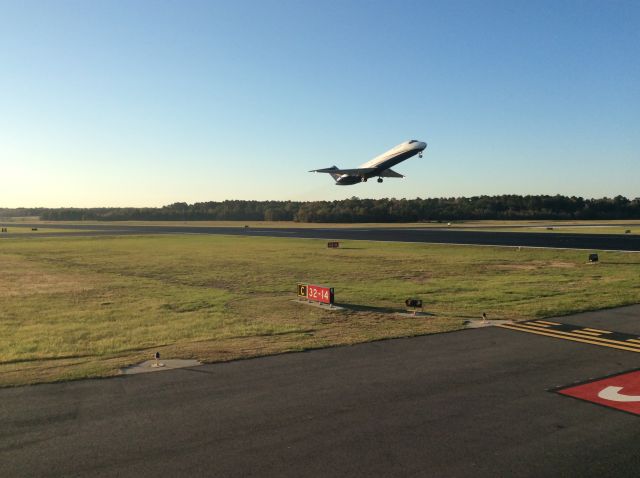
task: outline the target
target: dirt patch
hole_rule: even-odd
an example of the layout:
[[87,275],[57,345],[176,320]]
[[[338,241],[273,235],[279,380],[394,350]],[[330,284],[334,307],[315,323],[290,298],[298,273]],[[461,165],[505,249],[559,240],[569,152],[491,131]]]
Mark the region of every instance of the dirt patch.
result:
[[576,264],[572,262],[554,261],[549,262],[541,262],[522,264],[504,264],[489,266],[491,268],[496,270],[507,271],[530,271],[548,268],[557,268],[564,269],[575,268]]
[[543,265],[525,264],[504,264],[502,265],[495,265],[490,267],[497,270],[505,271],[528,270],[535,270],[540,267],[544,267]]
[[571,262],[567,262],[555,261],[549,264],[550,268],[551,267],[568,269],[569,268],[575,268],[576,264]]
[[60,273],[47,270],[42,266],[16,256],[2,256],[3,270],[0,274],[0,297],[10,297],[23,296],[35,294],[79,292],[86,291],[94,288],[93,284],[85,275],[68,272]]

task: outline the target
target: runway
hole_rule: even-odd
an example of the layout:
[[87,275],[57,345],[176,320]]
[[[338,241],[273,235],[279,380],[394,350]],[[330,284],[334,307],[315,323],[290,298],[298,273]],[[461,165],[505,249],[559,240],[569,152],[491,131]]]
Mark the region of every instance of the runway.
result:
[[[493,327],[406,339],[391,340],[148,374],[0,390],[0,473],[3,477],[58,476],[90,476],[349,477],[415,476],[478,477],[601,476],[636,477],[640,460],[637,451],[639,417],[554,393],[554,388],[639,367],[637,353]],[[599,329],[606,328],[639,336],[640,305],[553,319]]]
[[[20,237],[41,237],[62,236],[165,234],[215,234],[299,238],[309,238],[333,240],[359,240],[469,245],[579,249],[601,251],[640,251],[640,235],[587,234],[567,233],[547,233],[480,231],[469,231],[431,228],[415,229],[387,227],[375,228],[297,228],[174,226],[104,224],[94,225],[18,224],[24,227],[36,227],[42,230],[49,228],[62,229],[73,229],[78,232],[58,233],[39,232],[32,234],[21,234]],[[4,233],[0,238],[15,237]],[[1,226],[10,227],[18,225],[10,223]]]

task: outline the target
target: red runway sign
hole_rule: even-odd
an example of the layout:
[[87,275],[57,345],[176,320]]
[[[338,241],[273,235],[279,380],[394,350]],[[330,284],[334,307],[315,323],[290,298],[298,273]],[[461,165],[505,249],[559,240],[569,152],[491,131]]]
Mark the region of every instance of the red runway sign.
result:
[[636,370],[574,386],[563,388],[555,391],[558,393],[568,396],[591,402],[630,413],[640,415],[640,370]]
[[308,284],[307,287],[307,299],[310,300],[328,304],[334,304],[334,292],[333,288],[326,287]]

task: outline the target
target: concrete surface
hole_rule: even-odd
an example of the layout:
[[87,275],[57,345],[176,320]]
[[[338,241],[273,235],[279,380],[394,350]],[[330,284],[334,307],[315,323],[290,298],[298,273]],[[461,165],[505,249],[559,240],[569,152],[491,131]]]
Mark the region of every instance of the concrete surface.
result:
[[202,364],[198,360],[186,359],[161,359],[157,365],[155,360],[150,360],[122,369],[121,372],[128,375],[134,374],[155,372],[159,371],[176,369],[181,368],[198,366]]

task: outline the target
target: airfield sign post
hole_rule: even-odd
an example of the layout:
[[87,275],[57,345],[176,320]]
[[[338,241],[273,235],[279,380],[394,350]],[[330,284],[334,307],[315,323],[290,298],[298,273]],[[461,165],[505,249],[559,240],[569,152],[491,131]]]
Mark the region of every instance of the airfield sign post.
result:
[[153,367],[164,367],[164,363],[161,363],[160,360],[160,354],[159,352],[155,352],[154,356],[155,362],[150,366]]

